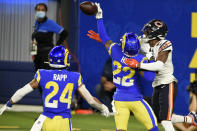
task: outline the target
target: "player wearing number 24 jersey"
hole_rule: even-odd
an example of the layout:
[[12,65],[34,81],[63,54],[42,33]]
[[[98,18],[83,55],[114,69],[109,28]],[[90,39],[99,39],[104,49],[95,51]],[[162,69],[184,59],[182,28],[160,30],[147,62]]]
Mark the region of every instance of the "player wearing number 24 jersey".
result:
[[73,96],[77,90],[87,102],[92,106],[96,108],[101,111],[103,115],[108,116],[109,112],[108,108],[104,105],[97,99],[91,95],[85,87],[81,74],[76,72],[72,72],[65,69],[71,65],[69,61],[70,57],[69,51],[63,46],[55,46],[51,51],[49,55],[49,65],[55,69],[48,70],[42,69],[37,71],[33,80],[29,83],[15,92],[15,93],[7,103],[0,110],[0,115],[8,108],[12,106],[12,105],[20,100],[27,94],[33,91],[34,88],[38,88],[40,85],[43,91],[42,94],[44,110],[43,112],[36,121],[30,131],[40,131],[42,128],[42,131],[72,131],[71,120],[70,121],[71,115],[71,111],[70,107]]
[[119,131],[126,131],[130,114],[131,110],[132,111],[134,115],[147,129],[147,130],[154,131],[158,131],[157,122],[157,120],[151,108],[146,101],[144,101],[137,82],[137,78],[139,74],[143,75],[143,77],[148,78],[152,77],[153,79],[154,77],[154,73],[152,72],[146,71],[148,72],[143,72],[137,69],[131,68],[126,65],[125,62],[128,58],[132,58],[138,61],[139,62],[147,62],[145,57],[139,54],[138,53],[140,49],[140,43],[137,35],[133,33],[125,33],[122,38],[120,44],[114,43],[111,40],[107,34],[103,23],[102,14],[102,10],[99,5],[100,4],[96,3],[98,11],[96,15],[97,22],[97,26],[99,33],[99,35],[94,32],[95,31],[89,31],[89,32],[88,36],[93,39],[94,39],[103,43],[109,54],[112,58],[113,74],[113,81],[116,87],[116,91],[113,97],[114,101],[113,104],[114,104],[113,108],[112,108],[115,113],[115,120],[116,130]]
[[75,72],[71,72],[67,70],[47,70],[42,69],[38,70],[35,76],[35,78],[40,86],[41,86],[43,91],[42,94],[43,101],[44,105],[44,110],[42,114],[50,118],[52,118],[57,114],[61,115],[64,118],[71,118],[71,113],[70,115],[71,110],[70,107],[71,103],[71,99],[73,98],[74,93],[83,82],[83,80],[80,74],[80,73]]

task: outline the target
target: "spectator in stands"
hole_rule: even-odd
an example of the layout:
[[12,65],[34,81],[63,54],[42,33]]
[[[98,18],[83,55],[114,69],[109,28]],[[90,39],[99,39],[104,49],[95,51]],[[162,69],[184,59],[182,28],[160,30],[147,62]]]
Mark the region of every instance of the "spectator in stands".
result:
[[115,85],[113,84],[113,80],[112,65],[112,60],[110,56],[109,58],[105,64],[103,72],[101,77],[101,81],[100,84],[96,85],[95,89],[96,91],[96,93],[100,100],[108,107],[110,111],[112,111],[112,107],[111,103],[113,99],[113,95],[115,90]]

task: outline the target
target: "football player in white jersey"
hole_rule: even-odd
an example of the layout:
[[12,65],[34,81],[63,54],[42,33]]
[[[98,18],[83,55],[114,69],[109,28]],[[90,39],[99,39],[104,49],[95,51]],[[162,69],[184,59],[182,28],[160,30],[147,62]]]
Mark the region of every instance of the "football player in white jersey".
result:
[[[166,131],[174,131],[174,129],[171,121],[172,117],[174,103],[177,93],[177,79],[174,77],[173,72],[172,53],[173,50],[172,43],[164,38],[166,37],[168,30],[167,26],[163,21],[156,19],[150,21],[146,24],[145,25],[142,30],[143,34],[141,37],[141,43],[149,43],[150,46],[149,53],[146,48],[144,52],[148,53],[146,57],[154,61],[147,63],[140,63],[138,62],[134,59],[126,59],[125,62],[129,66],[135,68],[143,69],[146,70],[155,71],[156,75],[152,85],[154,89],[153,91],[153,95],[152,99],[153,109],[158,119],[159,120]],[[173,120],[185,122],[182,118],[188,118],[188,123],[193,123],[191,124],[196,125],[196,116],[192,113],[190,113],[189,116],[184,117],[174,116]]]

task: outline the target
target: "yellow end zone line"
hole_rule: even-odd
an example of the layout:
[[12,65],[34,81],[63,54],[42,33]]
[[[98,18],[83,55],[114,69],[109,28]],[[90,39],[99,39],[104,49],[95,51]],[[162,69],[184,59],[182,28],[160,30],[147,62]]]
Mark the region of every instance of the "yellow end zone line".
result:
[[16,129],[21,127],[17,126],[1,126],[0,124],[0,128],[2,128],[6,129],[4,128],[9,129]]

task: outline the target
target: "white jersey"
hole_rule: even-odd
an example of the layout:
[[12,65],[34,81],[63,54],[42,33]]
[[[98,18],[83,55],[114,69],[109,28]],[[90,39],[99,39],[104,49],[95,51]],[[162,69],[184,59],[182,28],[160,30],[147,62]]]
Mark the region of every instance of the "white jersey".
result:
[[166,51],[170,51],[168,55],[168,57],[165,63],[164,62],[164,66],[163,69],[157,72],[154,80],[152,86],[154,87],[158,86],[162,84],[168,84],[174,81],[178,82],[177,81],[177,79],[173,76],[174,68],[173,70],[172,55],[172,50],[173,52],[172,43],[170,41],[166,40],[161,40],[153,47],[151,47],[150,51],[151,51],[153,56],[156,58],[157,58],[159,52]]

